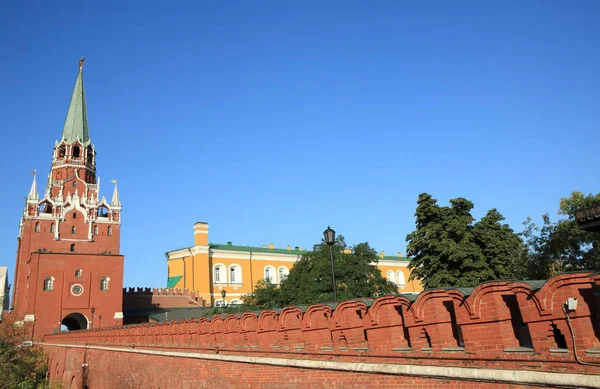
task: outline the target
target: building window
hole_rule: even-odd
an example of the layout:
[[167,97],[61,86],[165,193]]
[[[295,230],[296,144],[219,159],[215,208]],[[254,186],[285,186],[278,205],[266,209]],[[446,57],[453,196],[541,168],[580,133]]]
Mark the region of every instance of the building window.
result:
[[77,181],[73,181],[72,185],[73,187],[77,187]]
[[54,277],[49,276],[44,278],[43,290],[45,291],[49,291],[53,290],[53,285]]
[[215,306],[218,307],[223,307],[227,304],[221,299],[219,299],[215,301]]
[[225,267],[224,265],[220,264],[216,265],[215,265],[213,273],[213,282],[217,284],[223,284],[227,282],[226,280]]
[[232,284],[241,284],[242,280],[241,267],[237,265],[231,265],[229,269],[229,282]]
[[278,271],[279,283],[286,279],[289,274],[289,270],[287,267],[281,266],[283,267],[279,267]]
[[389,282],[396,283],[396,279],[393,271],[391,270],[390,269],[387,273],[387,278]]
[[98,225],[94,226],[93,233],[94,235],[98,235],[99,229],[98,231],[98,226],[96,226]]
[[73,157],[75,158],[79,158],[80,156],[80,148],[77,146],[76,145],[73,149]]
[[75,277],[82,277],[83,273],[82,269],[77,269],[75,272]]
[[107,232],[108,236],[112,236],[112,228],[113,227],[109,226]]
[[276,276],[275,268],[272,266],[267,266],[264,271],[264,279],[266,283],[275,284],[277,283]]
[[37,223],[35,225],[35,232],[40,232],[40,225],[41,224]]
[[109,284],[110,278],[108,277],[104,277],[101,279],[100,286],[100,290],[105,291],[109,290]]
[[401,287],[402,287],[406,286],[406,282],[404,273],[401,271],[397,271],[396,275],[397,279],[397,284]]
[[71,230],[74,235],[76,232],[76,228],[74,225]]
[[[77,217],[77,212],[73,212],[73,219],[76,219]],[[76,186],[75,184],[74,186]]]
[[55,226],[53,222],[50,227],[50,232],[53,233],[55,232]]
[[70,252],[75,252],[76,250],[76,246],[75,244],[71,244],[70,247]]

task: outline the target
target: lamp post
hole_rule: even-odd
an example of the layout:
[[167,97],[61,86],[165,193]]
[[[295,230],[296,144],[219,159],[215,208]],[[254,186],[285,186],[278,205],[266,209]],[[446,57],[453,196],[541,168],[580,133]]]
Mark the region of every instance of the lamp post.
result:
[[101,328],[101,325],[102,315],[99,315],[99,328]]
[[221,294],[223,301],[223,307],[224,309],[226,305],[225,302],[226,292],[227,294],[226,290],[223,289],[221,292]]
[[323,233],[325,242],[329,245],[331,264],[332,272],[333,290],[334,298],[334,302],[337,303],[337,298],[336,283],[334,265],[334,260],[332,247],[335,242],[335,231],[328,226],[326,230]]
[[93,321],[95,309],[94,307],[91,307],[91,319],[90,324],[92,330],[93,328]]

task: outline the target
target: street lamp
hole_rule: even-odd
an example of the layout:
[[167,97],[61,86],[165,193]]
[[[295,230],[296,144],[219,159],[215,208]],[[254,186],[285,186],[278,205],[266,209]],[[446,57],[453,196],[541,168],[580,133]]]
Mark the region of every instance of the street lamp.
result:
[[93,321],[95,309],[94,307],[91,307],[91,314],[92,312],[90,324],[91,325],[91,329],[93,329]]
[[226,304],[225,303],[226,292],[227,294],[226,290],[223,289],[221,292],[221,294],[223,301],[223,307],[224,309]]
[[102,315],[99,315],[99,328],[101,328],[101,325]]
[[334,302],[337,303],[337,298],[336,283],[334,267],[334,260],[332,247],[335,242],[335,231],[328,226],[326,230],[323,233],[325,242],[329,245],[331,264],[332,272],[333,290],[334,298]]

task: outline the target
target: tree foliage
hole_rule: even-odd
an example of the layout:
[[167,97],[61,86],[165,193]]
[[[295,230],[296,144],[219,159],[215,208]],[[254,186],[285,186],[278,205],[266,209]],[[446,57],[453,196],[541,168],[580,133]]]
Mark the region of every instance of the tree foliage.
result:
[[[294,265],[286,279],[275,285],[262,279],[257,283],[254,293],[244,296],[244,305],[259,308],[270,308],[294,305],[306,305],[333,301],[333,287],[329,247],[326,243],[322,242],[313,247],[313,251],[305,253]],[[378,262],[377,252],[366,243],[361,243],[348,248],[342,236],[338,236],[335,243],[332,247],[334,258],[336,285],[338,301],[354,298],[367,298],[376,296],[397,293],[397,287],[382,276],[380,270],[375,266]]]
[[21,346],[26,339],[26,329],[22,326],[16,326],[10,315],[4,315],[2,323],[0,323],[0,389],[31,389],[46,388],[48,384],[46,377],[47,371],[46,359],[44,354],[39,348],[30,346],[26,347]]
[[439,206],[436,199],[425,192],[418,197],[416,213],[416,230],[407,235],[407,254],[411,259],[409,266],[411,273],[410,279],[419,278],[425,288],[446,287],[470,287],[489,280],[514,278],[522,273],[521,268],[524,247],[520,238],[507,224],[502,224],[504,217],[495,209],[490,209],[483,218],[476,222],[471,213],[474,203],[464,198],[450,199],[450,206]]
[[558,221],[552,222],[548,214],[542,215],[542,226],[537,226],[529,217],[525,223],[525,229],[523,233],[528,250],[528,274],[530,278],[544,279],[561,272],[583,270],[600,271],[600,234],[579,230],[574,215],[576,210],[593,206],[600,204],[600,193],[595,195],[586,195],[575,190],[569,197],[561,198],[557,214],[561,217]]

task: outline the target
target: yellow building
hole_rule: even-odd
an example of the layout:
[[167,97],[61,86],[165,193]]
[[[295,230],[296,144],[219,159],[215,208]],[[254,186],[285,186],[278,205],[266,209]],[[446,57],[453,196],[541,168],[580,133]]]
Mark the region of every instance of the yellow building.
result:
[[[257,282],[262,279],[268,279],[277,284],[287,275],[294,264],[306,251],[300,248],[289,246],[285,249],[275,248],[273,244],[260,247],[236,246],[229,242],[225,244],[211,244],[208,237],[209,227],[207,223],[199,222],[194,225],[194,246],[166,252],[168,267],[168,288],[186,288],[197,293],[213,306],[220,306],[223,302],[221,295],[222,290],[226,291],[225,304],[241,304],[242,296],[252,293]],[[399,292],[412,293],[423,291],[419,281],[407,281],[409,277],[408,265],[409,261],[398,253],[398,256],[387,256],[382,252],[377,266],[381,271],[382,275],[399,286]]]

